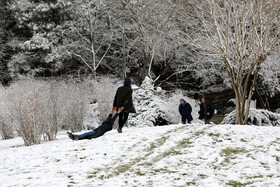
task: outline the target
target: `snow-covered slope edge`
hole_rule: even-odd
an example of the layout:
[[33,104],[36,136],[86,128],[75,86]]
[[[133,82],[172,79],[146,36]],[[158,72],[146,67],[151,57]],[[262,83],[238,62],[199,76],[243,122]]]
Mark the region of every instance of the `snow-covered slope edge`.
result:
[[244,185],[261,186],[277,186],[280,182],[280,128],[274,127],[264,127],[229,125],[175,125],[156,127],[132,128],[125,128],[122,134],[112,131],[97,139],[80,141],[70,141],[63,131],[58,136],[58,140],[28,147],[23,146],[20,138],[0,141],[0,149],[1,153],[0,162],[0,186],[85,186],[185,186],[189,185],[194,186],[240,186]]

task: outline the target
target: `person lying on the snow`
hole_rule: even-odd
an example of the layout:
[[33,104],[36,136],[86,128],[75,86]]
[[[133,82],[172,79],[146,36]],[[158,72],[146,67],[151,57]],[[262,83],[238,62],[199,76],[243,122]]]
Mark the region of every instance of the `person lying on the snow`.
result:
[[125,108],[123,107],[119,108],[116,114],[112,117],[112,114],[110,114],[107,118],[102,124],[102,125],[92,131],[84,133],[85,134],[77,135],[73,134],[69,132],[67,132],[70,139],[75,140],[90,139],[99,137],[103,135],[107,132],[111,130],[112,130],[114,122],[118,116],[120,112]]

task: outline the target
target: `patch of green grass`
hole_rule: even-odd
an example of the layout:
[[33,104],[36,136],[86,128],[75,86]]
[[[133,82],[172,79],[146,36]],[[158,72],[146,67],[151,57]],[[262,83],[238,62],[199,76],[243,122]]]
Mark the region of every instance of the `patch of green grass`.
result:
[[199,177],[203,179],[209,178],[208,177],[208,176],[204,174],[198,174]]
[[188,182],[186,182],[185,185],[188,186],[196,186],[196,182],[192,181]]
[[88,175],[87,179],[91,179],[94,178],[94,175]]
[[269,167],[266,163],[262,162],[259,163],[264,167],[264,168],[269,169]]
[[237,187],[249,185],[253,183],[253,182],[242,183],[237,181],[230,180],[230,181],[226,183],[226,185],[233,186],[233,187]]
[[104,171],[104,168],[95,168],[95,171],[89,173],[89,175],[95,175],[101,172],[102,171]]
[[246,140],[242,138],[241,140],[240,138],[240,142],[247,142],[247,140]]
[[220,137],[221,134],[217,133],[211,133],[213,132],[209,133],[208,132],[208,136],[211,136]]
[[139,176],[145,176],[145,174],[140,171],[136,171],[135,174]]
[[154,164],[150,162],[144,162],[137,165],[142,166],[152,166]]
[[159,168],[161,169],[156,169],[155,168],[154,173],[166,173],[170,174],[173,173],[177,173],[177,171],[173,171],[166,168]]
[[170,156],[177,155],[181,155],[183,154],[179,151],[172,149],[171,149],[167,151],[163,153],[162,152],[162,156],[163,157],[159,158],[160,159]]
[[264,176],[262,175],[257,175],[255,176],[247,177],[247,179],[255,179],[264,178]]
[[163,136],[162,138],[158,139],[154,142],[150,143],[150,147],[147,148],[146,151],[149,152],[153,151],[155,148],[159,147],[165,143],[166,141],[170,136]]
[[106,178],[104,177],[106,176],[103,175],[99,176],[100,181],[101,180],[104,180]]
[[122,165],[118,166],[117,168],[115,168],[117,172],[116,174],[126,173],[124,172],[128,171],[131,166],[132,165]]
[[178,143],[177,147],[178,145],[179,148],[183,148],[190,147],[190,145],[194,142],[191,142],[189,138],[187,138],[182,140]]
[[195,132],[195,136],[200,136],[205,134],[205,131],[197,131],[199,132]]
[[227,147],[229,148],[224,149],[221,151],[221,155],[226,156],[234,155],[236,154],[247,153],[248,151],[244,148],[233,148]]

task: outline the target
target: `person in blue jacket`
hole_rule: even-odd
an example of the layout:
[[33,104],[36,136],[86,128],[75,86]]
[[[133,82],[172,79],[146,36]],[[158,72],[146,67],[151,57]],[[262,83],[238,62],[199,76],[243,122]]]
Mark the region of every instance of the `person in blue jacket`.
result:
[[181,120],[182,124],[186,124],[186,121],[188,121],[188,124],[191,124],[191,122],[193,119],[192,114],[191,116],[192,109],[191,105],[183,99],[180,99],[179,111],[181,115]]
[[103,135],[107,132],[111,130],[112,130],[114,122],[118,116],[122,111],[124,108],[125,107],[120,107],[115,115],[112,118],[112,114],[109,114],[109,115],[106,120],[102,123],[102,125],[92,131],[84,133],[80,135],[73,134],[69,132],[67,132],[68,135],[70,139],[74,140],[78,140],[87,139],[97,138]]

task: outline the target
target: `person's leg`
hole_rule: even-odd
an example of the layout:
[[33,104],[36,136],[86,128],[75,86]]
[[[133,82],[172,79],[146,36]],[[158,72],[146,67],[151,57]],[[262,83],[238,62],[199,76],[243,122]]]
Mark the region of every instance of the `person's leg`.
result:
[[120,132],[123,125],[124,112],[120,112],[119,115],[118,126],[118,130],[117,128],[118,132]]
[[205,124],[210,124],[211,119],[209,119],[205,118]]
[[186,124],[186,117],[185,116],[181,116],[181,118],[182,124]]
[[130,114],[126,112],[122,112],[119,114],[124,113],[121,115],[119,115],[119,125],[118,132],[122,132],[122,129],[124,125],[127,121],[129,115]]
[[188,120],[188,124],[191,124],[191,121]]
[[91,139],[89,137],[93,136],[95,133],[95,131],[89,131],[91,132],[87,132],[82,134],[78,136],[78,140],[87,139]]

